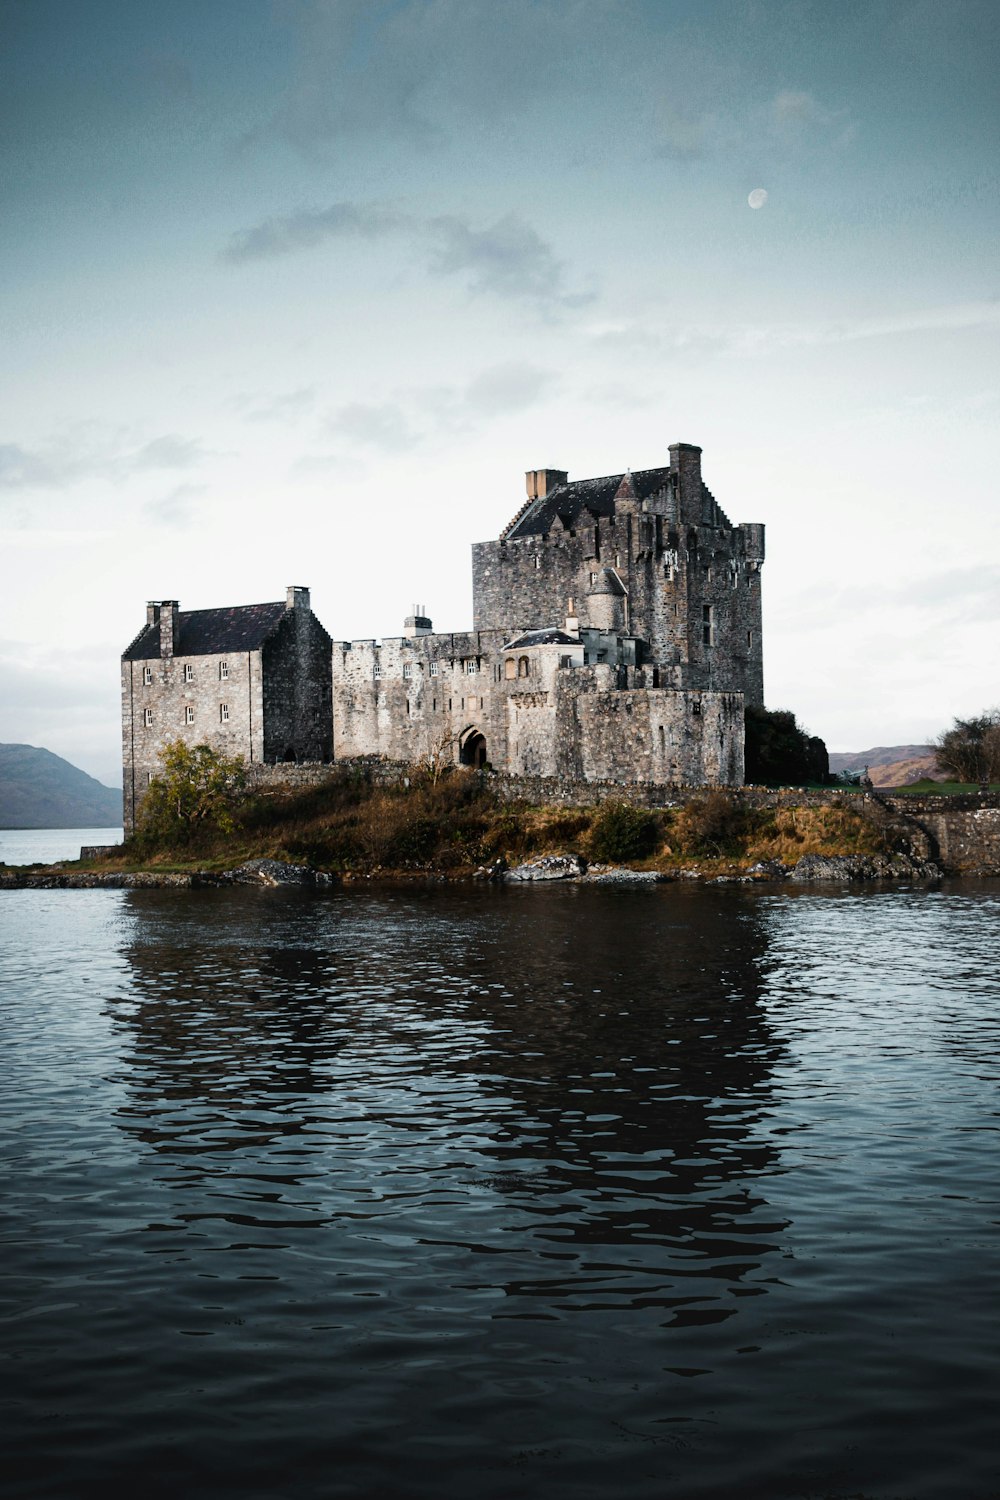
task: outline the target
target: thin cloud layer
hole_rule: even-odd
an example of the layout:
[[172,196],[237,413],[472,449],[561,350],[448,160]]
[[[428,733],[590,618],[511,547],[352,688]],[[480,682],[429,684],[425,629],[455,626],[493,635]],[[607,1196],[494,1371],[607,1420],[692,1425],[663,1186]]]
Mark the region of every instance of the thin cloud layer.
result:
[[234,234],[220,256],[226,262],[237,265],[250,261],[273,258],[311,248],[326,241],[338,239],[375,239],[405,227],[408,222],[404,216],[383,205],[341,201],[322,209],[302,209],[289,215],[270,218]]
[[327,421],[328,432],[357,446],[390,455],[401,453],[444,434],[468,434],[488,421],[524,412],[550,391],[555,381],[551,372],[526,362],[512,361],[485,368],[463,386],[438,386],[430,389],[420,388],[400,392],[393,400],[379,403],[351,403],[336,410]]
[[153,471],[188,470],[201,464],[211,454],[199,440],[185,438],[175,433],[166,433],[135,448],[124,448],[107,441],[79,440],[56,440],[32,449],[16,443],[0,444],[0,489],[14,490],[35,489],[63,489],[90,478],[104,478],[117,482],[139,473]]

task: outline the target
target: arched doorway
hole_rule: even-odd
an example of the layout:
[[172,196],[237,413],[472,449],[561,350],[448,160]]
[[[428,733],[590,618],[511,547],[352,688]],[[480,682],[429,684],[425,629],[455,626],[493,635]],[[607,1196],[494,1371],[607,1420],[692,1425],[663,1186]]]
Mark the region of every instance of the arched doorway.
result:
[[478,768],[483,768],[487,763],[487,748],[485,738],[480,732],[473,730],[466,736],[461,745],[460,754],[461,764]]

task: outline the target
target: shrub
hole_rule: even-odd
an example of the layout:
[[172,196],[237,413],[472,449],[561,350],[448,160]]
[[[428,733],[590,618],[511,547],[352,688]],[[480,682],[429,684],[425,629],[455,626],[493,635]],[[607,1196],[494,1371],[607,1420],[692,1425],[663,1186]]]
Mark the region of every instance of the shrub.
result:
[[246,771],[241,757],[227,757],[206,744],[191,746],[180,739],[165,746],[160,755],[163,770],[152,780],[140,807],[139,833],[156,838],[189,837],[196,827],[210,827],[224,833],[231,833],[240,821],[246,793]]
[[593,858],[604,861],[621,861],[641,859],[653,853],[659,841],[660,826],[657,816],[652,812],[624,802],[607,802],[603,806],[591,826],[590,847]]
[[961,783],[976,783],[1000,779],[1000,709],[994,709],[968,720],[955,719],[952,728],[939,736],[935,743],[938,765]]
[[747,839],[773,820],[773,813],[748,808],[725,792],[718,789],[690,802],[677,813],[674,825],[675,838],[686,854],[711,856],[738,855],[744,852]]

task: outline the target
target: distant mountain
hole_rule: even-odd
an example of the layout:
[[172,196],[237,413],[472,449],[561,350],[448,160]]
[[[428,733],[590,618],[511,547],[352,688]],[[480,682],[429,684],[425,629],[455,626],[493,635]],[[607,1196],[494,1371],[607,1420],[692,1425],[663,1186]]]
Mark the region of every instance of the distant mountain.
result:
[[21,744],[0,744],[0,828],[116,827],[122,824],[122,793],[105,786],[67,761],[45,749]]
[[833,752],[828,755],[832,774],[847,770],[860,770],[867,766],[874,787],[904,786],[923,779],[946,779],[937,766],[934,748],[927,745],[902,745],[890,747],[877,747],[857,752]]

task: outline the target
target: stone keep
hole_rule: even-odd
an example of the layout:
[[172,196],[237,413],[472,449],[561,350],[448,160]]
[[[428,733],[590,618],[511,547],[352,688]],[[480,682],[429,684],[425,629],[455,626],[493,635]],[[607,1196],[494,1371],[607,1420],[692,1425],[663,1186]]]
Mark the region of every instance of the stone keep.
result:
[[125,830],[131,833],[146,786],[161,768],[159,755],[165,745],[179,739],[242,757],[247,764],[332,759],[331,639],[310,608],[309,589],[291,587],[284,602],[183,612],[174,600],[148,603],[146,623],[122,656],[122,708]]
[[764,555],[764,527],[756,523],[731,524],[701,479],[701,449],[676,443],[666,467],[574,482],[560,469],[529,470],[526,500],[498,539],[473,546],[474,629],[460,634],[435,633],[424,610],[415,608],[399,638],[333,643],[334,748],[337,759],[376,754],[395,761],[454,760],[524,775],[669,785],[742,784],[744,706],[763,704],[760,571]]

